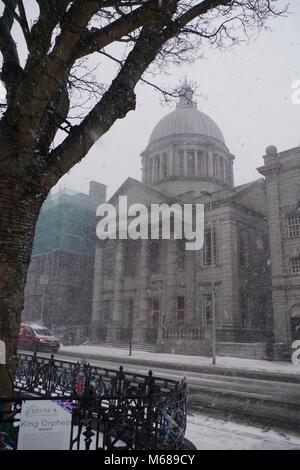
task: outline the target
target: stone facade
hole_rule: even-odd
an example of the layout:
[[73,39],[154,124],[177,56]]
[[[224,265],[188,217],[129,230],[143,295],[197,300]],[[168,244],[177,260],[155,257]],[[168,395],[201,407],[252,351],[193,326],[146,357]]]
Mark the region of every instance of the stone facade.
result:
[[[179,240],[98,240],[96,250],[92,324],[93,337],[111,342],[127,342],[131,333],[134,344],[154,343],[159,351],[189,354],[211,354],[212,329],[211,276],[213,269],[218,352],[222,354],[222,343],[226,352],[245,351],[247,357],[266,357],[271,351],[273,326],[272,321],[270,269],[269,265],[266,187],[263,179],[240,186],[234,187],[233,164],[234,158],[226,146],[222,132],[210,118],[196,109],[190,90],[188,86],[180,99],[177,109],[161,120],[154,129],[146,149],[142,154],[142,182],[128,178],[109,201],[118,210],[118,199],[122,194],[128,197],[128,205],[141,202],[149,208],[154,203],[205,204],[205,240],[203,248],[198,251],[187,251]],[[210,240],[210,220],[213,225],[213,241]],[[248,345],[240,348],[241,343]],[[212,210],[210,214],[210,199]]]
[[270,252],[271,252],[273,308],[274,318],[274,358],[291,358],[291,344],[296,339],[300,339],[300,182],[300,147],[294,148],[278,153],[274,146],[269,146],[264,157],[264,166],[257,169],[265,176],[267,192]]

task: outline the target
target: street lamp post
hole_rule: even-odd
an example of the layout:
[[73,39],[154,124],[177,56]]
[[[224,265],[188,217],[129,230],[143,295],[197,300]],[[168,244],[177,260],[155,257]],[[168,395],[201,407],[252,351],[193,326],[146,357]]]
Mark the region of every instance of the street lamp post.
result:
[[215,303],[215,285],[214,262],[214,254],[213,231],[213,222],[212,193],[207,191],[203,191],[200,193],[208,197],[209,197],[210,223],[210,234],[211,256],[211,304],[212,326],[212,364],[215,365],[216,363],[216,326]]
[[133,303],[131,298],[129,306],[129,356],[133,355],[132,354],[132,349],[133,331]]

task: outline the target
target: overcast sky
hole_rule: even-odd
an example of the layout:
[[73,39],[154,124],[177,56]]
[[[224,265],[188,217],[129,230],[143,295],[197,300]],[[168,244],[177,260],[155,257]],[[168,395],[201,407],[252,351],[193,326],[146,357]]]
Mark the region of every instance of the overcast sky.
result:
[[[171,84],[175,86],[186,78],[198,83],[197,98],[198,108],[213,118],[222,131],[228,148],[235,156],[235,184],[240,184],[261,177],[255,169],[263,164],[262,156],[266,147],[274,143],[280,151],[300,145],[300,105],[293,104],[291,100],[293,82],[300,79],[300,0],[290,0],[290,16],[269,21],[270,31],[263,31],[248,44],[238,45],[226,51],[208,48],[204,50],[205,57],[192,64],[168,68],[169,75],[156,77],[156,83],[162,86]],[[116,122],[111,130],[95,144],[83,161],[74,167],[69,174],[64,176],[58,186],[65,186],[87,193],[89,180],[97,180],[107,185],[110,196],[128,176],[141,179],[141,170],[140,154],[145,148],[152,130],[158,121],[175,107],[175,103],[170,107],[162,106],[161,97],[153,88],[143,85],[137,87],[137,108],[123,119]],[[109,79],[111,68],[108,64],[103,78]],[[282,0],[281,4],[285,5],[288,0]],[[103,66],[101,68],[101,80],[103,77]]]

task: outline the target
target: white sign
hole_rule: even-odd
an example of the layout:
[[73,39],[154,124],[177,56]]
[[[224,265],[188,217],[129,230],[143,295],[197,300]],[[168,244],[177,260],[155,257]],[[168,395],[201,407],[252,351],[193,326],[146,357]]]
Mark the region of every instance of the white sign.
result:
[[18,450],[69,450],[70,446],[71,423],[72,415],[70,410],[63,406],[63,402],[49,400],[23,401],[21,413],[18,442]]
[[6,349],[4,341],[0,340],[0,364],[6,364]]
[[292,349],[296,349],[295,350],[292,355],[292,362],[295,366],[296,365],[300,364],[300,340],[297,340],[292,343]]

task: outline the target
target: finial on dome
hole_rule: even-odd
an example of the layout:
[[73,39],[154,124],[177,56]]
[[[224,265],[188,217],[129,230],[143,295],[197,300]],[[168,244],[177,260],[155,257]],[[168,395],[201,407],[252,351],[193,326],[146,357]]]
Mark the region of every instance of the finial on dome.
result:
[[183,84],[180,88],[178,93],[179,95],[179,102],[177,103],[177,107],[180,108],[187,107],[191,107],[195,108],[197,103],[193,101],[194,90],[188,82],[186,76]]
[[266,148],[265,153],[266,151],[266,155],[271,156],[276,156],[278,151],[277,150],[276,146],[274,145],[270,145]]

